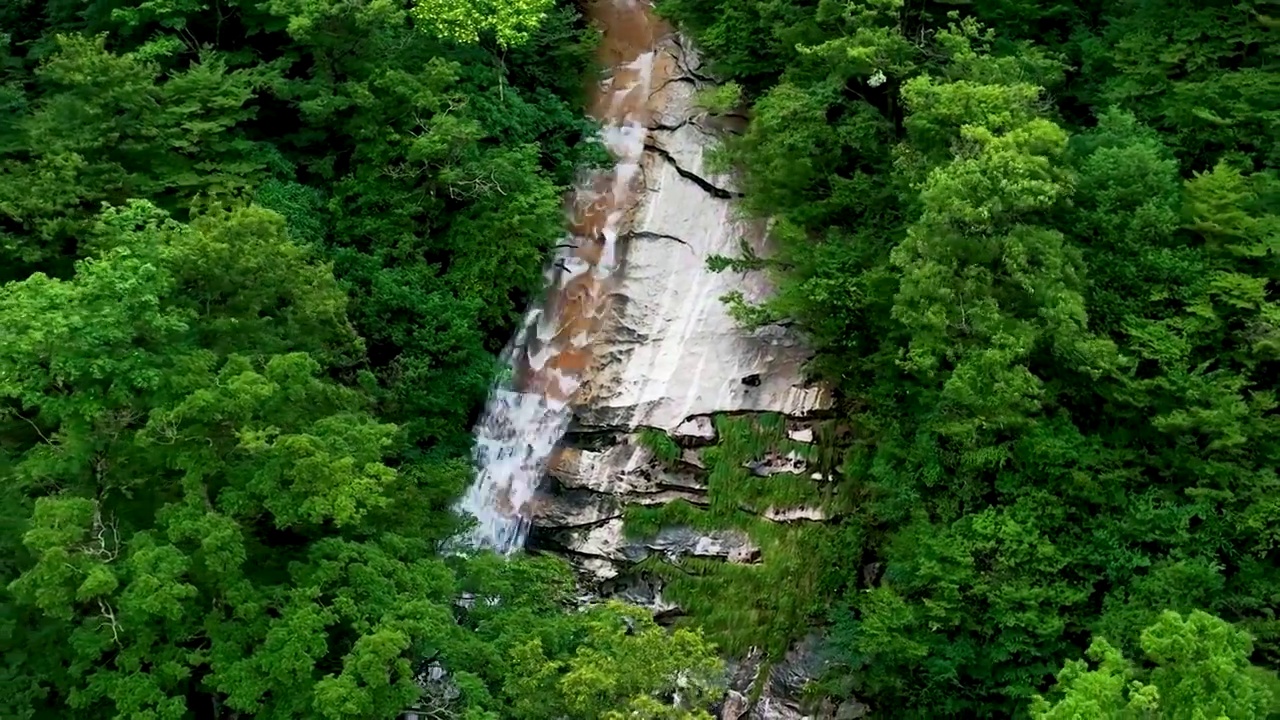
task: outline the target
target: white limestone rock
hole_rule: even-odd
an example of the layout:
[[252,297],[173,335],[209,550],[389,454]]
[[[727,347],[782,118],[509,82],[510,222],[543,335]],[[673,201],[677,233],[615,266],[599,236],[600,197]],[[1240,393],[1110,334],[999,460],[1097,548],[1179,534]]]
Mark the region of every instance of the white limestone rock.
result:
[[579,575],[588,578],[595,584],[611,580],[618,577],[621,571],[618,565],[610,560],[594,557],[586,557],[584,558],[571,558],[570,562],[576,569]]
[[657,60],[655,72],[665,78],[651,94],[649,104],[651,115],[650,128],[672,128],[690,120],[695,104],[695,95],[699,89],[707,85],[695,68],[692,72],[687,62],[691,55],[677,44],[669,43]]
[[564,488],[571,490],[584,490],[621,497],[629,501],[653,503],[652,497],[667,492],[686,491],[693,494],[705,493],[706,484],[697,467],[691,465],[686,469],[667,467],[658,461],[648,449],[642,446],[633,437],[602,451],[594,451],[564,448],[548,472]]
[[617,518],[589,528],[571,530],[558,534],[557,539],[561,546],[578,555],[614,561],[623,561],[627,560],[622,551],[626,544],[623,519]]
[[728,195],[740,195],[742,190],[737,178],[730,174],[713,173],[706,165],[706,154],[717,142],[716,135],[693,115],[672,128],[660,127],[652,129],[648,138],[648,148],[679,168],[698,177],[714,188],[721,190]]
[[768,477],[780,474],[805,474],[808,468],[807,461],[796,452],[789,452],[784,455],[776,453],[770,453],[761,459],[748,462],[743,465],[755,475],[762,477]]
[[601,451],[582,450],[575,448],[564,448],[553,462],[548,473],[566,488],[579,488],[601,493],[620,495],[657,492],[659,479],[649,469],[655,465],[655,459],[650,451],[637,443],[625,441]]
[[820,522],[829,519],[827,512],[819,507],[807,507],[779,508],[769,507],[761,515],[767,519],[776,522],[790,522],[805,521]]
[[[721,296],[736,290],[752,301],[766,298],[773,290],[764,273],[711,272],[706,261],[714,255],[738,256],[744,241],[757,255],[769,255],[765,223],[745,220],[735,208],[733,179],[708,173],[703,160],[716,138],[692,120],[699,114],[694,105],[694,81],[670,81],[652,97],[660,125],[673,130],[654,130],[642,164],[647,191],[632,215],[618,296],[594,350],[596,361],[577,397],[577,418],[581,425],[632,428],[646,426],[673,432],[692,416],[741,411],[777,412],[798,417],[831,406],[827,391],[807,385],[801,370],[810,353],[791,330],[775,326],[748,332],[730,317]],[[692,61],[678,45],[669,46],[680,67]]]
[[759,699],[748,715],[748,720],[814,720],[811,716],[804,714],[787,702],[774,697],[767,696]]
[[662,529],[653,537],[631,543],[621,551],[630,562],[638,562],[655,553],[661,554],[670,561],[676,561],[685,556],[722,559],[733,564],[746,564],[758,562],[760,558],[760,550],[745,532],[733,530],[719,530],[702,533],[683,527],[667,527]]
[[717,432],[711,417],[702,415],[692,417],[685,420],[671,433],[672,437],[678,441],[691,441],[701,443],[712,443],[716,440]]
[[669,561],[677,562],[683,557],[720,559],[730,563],[743,564],[758,562],[760,558],[760,549],[743,531],[723,530],[702,533],[683,527],[668,527],[661,530],[653,537],[636,540],[626,538],[623,519],[615,518],[590,527],[570,528],[554,534],[556,544],[579,556],[598,558],[618,563],[637,563],[654,554],[659,554]]
[[798,427],[788,430],[787,434],[789,439],[795,442],[806,444],[813,444],[815,439],[814,428],[806,426],[804,427]]

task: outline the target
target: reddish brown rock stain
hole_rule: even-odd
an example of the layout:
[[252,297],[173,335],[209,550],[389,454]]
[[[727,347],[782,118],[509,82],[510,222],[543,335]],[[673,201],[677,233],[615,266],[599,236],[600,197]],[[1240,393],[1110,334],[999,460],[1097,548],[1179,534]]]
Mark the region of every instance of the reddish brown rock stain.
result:
[[[638,200],[644,177],[637,171],[626,186],[619,186],[616,168],[593,175],[586,184],[573,192],[569,200],[568,226],[573,235],[574,255],[591,268],[573,278],[563,288],[552,286],[545,306],[552,317],[557,333],[548,341],[551,346],[550,357],[541,369],[525,368],[520,377],[519,391],[539,393],[557,401],[569,401],[592,362],[592,341],[601,329],[617,275],[599,279],[594,270],[604,257],[605,233],[611,216],[628,213]],[[589,112],[607,128],[637,123],[643,127],[649,123],[651,91],[663,82],[669,63],[653,61],[650,82],[643,82],[647,67],[637,67],[637,61],[648,52],[657,55],[660,41],[669,34],[668,26],[652,14],[649,3],[642,0],[595,0],[586,9],[587,18],[603,32],[597,60],[609,70],[609,79],[594,85]],[[619,159],[640,163],[640,156]],[[626,88],[622,96],[615,91]]]

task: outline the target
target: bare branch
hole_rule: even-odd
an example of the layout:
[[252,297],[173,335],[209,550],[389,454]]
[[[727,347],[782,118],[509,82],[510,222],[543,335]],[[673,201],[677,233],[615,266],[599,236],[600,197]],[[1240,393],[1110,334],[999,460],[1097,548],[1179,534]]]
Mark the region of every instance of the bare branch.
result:
[[118,556],[120,549],[118,522],[114,517],[104,522],[101,512],[101,505],[95,501],[92,529],[93,544],[85,549],[86,554],[96,557],[105,563],[113,562]]
[[[53,443],[42,431],[34,421],[17,412],[12,412],[12,414],[29,424],[46,444],[53,445]],[[11,411],[6,410],[3,414],[9,414]]]
[[111,629],[114,644],[120,646],[119,632],[121,628],[117,620],[113,609],[109,603],[99,599],[98,603],[103,620],[103,624]]

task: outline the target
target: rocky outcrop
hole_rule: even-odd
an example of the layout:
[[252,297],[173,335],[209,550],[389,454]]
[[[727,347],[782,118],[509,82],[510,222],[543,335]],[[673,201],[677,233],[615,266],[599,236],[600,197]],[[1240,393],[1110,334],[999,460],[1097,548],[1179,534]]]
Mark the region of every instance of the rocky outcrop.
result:
[[810,635],[797,644],[778,661],[769,666],[762,652],[754,650],[729,665],[728,690],[719,708],[719,720],[858,720],[867,716],[871,708],[853,698],[840,701],[824,699],[810,705],[800,701],[806,683],[821,676],[827,665],[821,652],[821,639],[816,635]]
[[[607,443],[597,449],[566,447],[552,460],[543,494],[532,503],[535,546],[568,555],[578,566],[589,587],[619,577],[627,568],[653,556],[676,562],[687,556],[746,565],[760,561],[760,550],[745,533],[734,531],[696,532],[684,526],[665,527],[652,536],[637,537],[627,534],[624,517],[628,506],[654,507],[680,500],[698,508],[709,506],[708,472],[697,446],[714,437],[714,427],[708,423],[682,423],[691,430],[680,438],[685,444],[678,459],[662,460],[643,444],[638,433],[609,433]],[[822,474],[807,474],[807,463],[792,454],[781,456],[772,453],[762,461],[743,465],[753,474],[764,477],[786,474],[809,478],[817,487]],[[772,506],[744,509],[775,523],[822,522],[830,519],[826,509],[818,506]],[[596,440],[602,436],[587,434],[577,436]]]
[[685,419],[671,434],[675,439],[689,443],[710,443],[715,441],[716,433],[712,417],[701,415]]
[[[655,554],[683,553],[749,563],[757,553],[744,537],[697,535],[686,529],[648,540],[627,539],[621,518],[628,504],[655,505],[678,499],[697,504],[707,504],[705,472],[695,448],[716,442],[714,413],[775,412],[802,418],[830,406],[826,390],[806,382],[802,369],[810,354],[797,335],[778,325],[749,332],[730,316],[722,297],[733,290],[754,301],[766,297],[772,289],[763,272],[715,273],[707,264],[714,255],[739,256],[745,247],[761,257],[769,253],[765,224],[740,217],[733,200],[742,192],[735,177],[710,170],[705,157],[731,122],[718,121],[697,107],[696,93],[711,83],[698,58],[674,35],[661,43],[650,102],[650,125],[640,169],[646,189],[626,221],[624,269],[610,311],[593,347],[594,361],[575,400],[575,429],[551,467],[549,497],[534,503],[535,541],[590,562],[596,580],[617,577],[619,566]],[[680,462],[661,463],[634,438],[642,427],[667,433],[684,447]],[[807,464],[795,454],[763,459],[750,469],[761,476],[804,472]],[[821,508],[769,508],[763,516],[781,522],[825,520]],[[573,439],[592,436],[592,430],[609,435],[590,449]],[[801,427],[796,441],[812,441],[812,431]]]
[[766,518],[775,522],[813,521],[818,522],[830,519],[826,510],[820,507],[797,507],[781,508],[769,507],[761,514]]
[[691,453],[677,465],[659,463],[652,451],[642,446],[634,434],[619,438],[618,444],[599,451],[565,448],[555,460],[549,471],[550,477],[562,487],[571,490],[580,489],[622,498],[632,502],[647,502],[647,497],[666,491],[694,493],[705,493],[707,487],[696,454]]
[[[634,569],[645,561],[660,560],[676,567],[690,559],[744,565],[763,562],[762,549],[747,532],[732,529],[702,530],[677,522],[642,535],[627,531],[628,507],[656,508],[680,500],[697,508],[709,506],[709,465],[702,453],[719,441],[716,414],[780,413],[791,419],[782,437],[794,445],[813,444],[815,432],[806,421],[832,404],[827,390],[807,382],[802,369],[811,354],[791,328],[776,325],[747,331],[729,315],[723,296],[738,291],[750,302],[765,298],[773,289],[764,273],[712,272],[707,261],[714,256],[769,255],[767,224],[742,218],[734,204],[744,191],[738,179],[707,166],[707,154],[724,132],[741,131],[743,117],[709,115],[698,108],[695,94],[712,83],[695,55],[674,35],[660,44],[650,101],[649,125],[639,169],[645,190],[622,225],[623,267],[604,321],[592,344],[592,361],[574,400],[574,424],[550,466],[541,496],[532,503],[532,546],[564,555],[579,569],[587,593],[621,598],[650,608],[659,618],[681,614],[678,604],[664,596],[662,580]],[[763,673],[758,656],[748,679],[736,683],[720,708],[722,718],[800,718],[796,673],[785,669],[799,662],[790,657]],[[742,466],[754,479],[790,478],[819,485],[827,479],[798,451],[768,454]],[[787,524],[828,521],[828,511],[817,505],[774,505],[741,508],[768,522]],[[671,445],[660,452],[644,443],[644,433],[664,434]]]
[[794,332],[775,326],[747,332],[731,318],[721,297],[735,290],[749,300],[760,300],[772,291],[763,273],[713,273],[706,264],[713,255],[740,256],[744,245],[760,256],[769,254],[765,223],[742,219],[733,202],[741,191],[734,177],[709,170],[705,158],[720,134],[696,104],[695,92],[709,83],[696,56],[673,38],[665,42],[655,74],[668,77],[651,96],[654,113],[641,167],[647,192],[631,213],[623,275],[609,316],[593,351],[596,359],[578,396],[576,418],[581,425],[629,428],[650,427],[674,433],[690,418],[719,412],[772,411],[801,416],[830,404],[826,392],[805,382],[801,367],[810,355]]

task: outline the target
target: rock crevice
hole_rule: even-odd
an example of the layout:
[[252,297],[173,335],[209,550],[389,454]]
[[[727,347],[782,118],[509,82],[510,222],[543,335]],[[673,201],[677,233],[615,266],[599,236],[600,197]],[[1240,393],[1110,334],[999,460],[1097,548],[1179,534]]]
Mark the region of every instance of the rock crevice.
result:
[[623,234],[621,237],[626,240],[667,240],[675,242],[688,247],[688,242],[676,236],[667,234],[641,230],[643,231],[631,231]]
[[672,152],[657,143],[647,142],[645,146],[645,150],[656,154],[669,164],[680,176],[691,182],[705,192],[713,197],[721,199],[730,199],[742,197],[741,192],[726,189],[715,184],[698,174],[682,166],[675,158]]
[[[754,497],[748,502],[713,495],[712,473],[726,471],[725,459],[718,455],[717,417],[772,413],[791,418],[781,439],[800,444],[813,441],[813,428],[797,419],[814,417],[831,407],[830,392],[807,381],[803,369],[811,354],[798,336],[784,324],[749,331],[732,319],[722,298],[732,291],[755,303],[774,291],[764,271],[712,272],[707,261],[715,256],[770,256],[767,224],[744,216],[736,206],[743,193],[734,176],[710,171],[704,158],[724,132],[742,132],[743,116],[715,118],[697,106],[695,92],[714,83],[689,45],[672,35],[658,49],[648,128],[639,168],[646,190],[628,214],[617,237],[624,241],[623,273],[607,316],[592,346],[592,362],[574,399],[574,423],[550,465],[543,495],[534,503],[531,545],[561,554],[579,570],[586,593],[617,597],[644,605],[662,618],[681,614],[680,604],[664,594],[664,580],[643,569],[657,565],[676,575],[721,567],[740,573],[769,562],[767,537],[713,523],[683,521],[713,507],[746,513],[770,532],[831,519],[826,510],[783,493]],[[782,452],[740,467],[736,459],[730,467],[754,483],[784,482],[802,498],[821,478],[800,455]],[[791,717],[764,712],[778,702],[767,687],[759,700],[746,703],[746,688],[740,688],[740,713],[723,717]],[[635,515],[648,519],[646,523],[628,525]],[[645,439],[661,442],[656,452]]]
[[[806,382],[802,369],[810,354],[798,337],[784,325],[748,331],[732,319],[721,297],[735,291],[751,302],[767,297],[773,290],[764,272],[714,273],[707,265],[712,256],[737,256],[745,246],[754,256],[769,256],[766,224],[743,217],[733,202],[742,195],[733,176],[708,172],[704,158],[720,135],[695,100],[697,89],[715,85],[688,44],[673,34],[661,42],[649,104],[650,128],[640,166],[647,189],[625,221],[619,238],[649,242],[625,242],[625,274],[616,290],[617,298],[593,346],[594,361],[575,400],[574,427],[550,469],[551,485],[534,508],[535,541],[559,548],[576,557],[593,557],[591,582],[616,577],[623,568],[651,556],[721,557],[730,563],[758,559],[759,550],[744,533],[695,532],[688,528],[663,528],[650,538],[629,538],[624,530],[628,507],[655,507],[678,501],[701,507],[709,504],[707,471],[696,449],[717,441],[713,415],[774,412],[793,417],[809,416],[830,406],[829,393]],[[760,517],[782,523],[826,519],[816,507],[743,507]],[[667,435],[681,446],[674,461],[660,461],[636,439],[641,429]],[[805,471],[795,458],[768,458],[750,469],[761,477]]]

